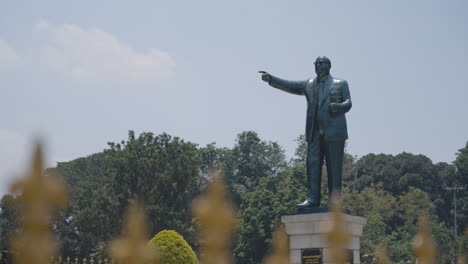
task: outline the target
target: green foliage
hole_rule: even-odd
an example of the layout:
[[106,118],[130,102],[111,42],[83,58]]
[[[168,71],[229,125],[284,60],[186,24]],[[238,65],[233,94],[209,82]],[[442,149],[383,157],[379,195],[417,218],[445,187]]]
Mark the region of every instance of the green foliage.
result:
[[437,217],[433,217],[431,225],[432,232],[433,236],[438,244],[439,250],[439,263],[451,263],[452,257],[456,255],[456,243],[453,238],[452,234],[445,224],[444,222],[438,222],[436,218]]
[[198,192],[199,156],[195,144],[185,142],[177,137],[173,138],[166,134],[155,136],[151,133],[141,133],[137,139],[132,131],[130,131],[128,140],[120,144],[110,143],[110,149],[104,152],[110,156],[108,174],[110,185],[117,200],[117,211],[122,215],[130,200],[138,199],[145,202],[153,233],[166,229],[177,229],[191,243],[195,243],[195,235],[191,228],[190,202]]
[[161,264],[199,264],[196,255],[188,243],[184,239],[183,237],[176,232],[172,230],[163,230],[156,235],[147,245],[156,249],[159,255]]
[[360,192],[358,191],[353,191],[349,193],[344,192],[344,207],[348,210],[350,214],[363,216],[368,214],[371,211],[373,211],[383,218],[382,220],[387,223],[391,222],[395,217],[396,211],[398,207],[397,199],[389,192],[383,189],[382,185],[380,184],[376,186],[372,185],[368,188],[366,188]]
[[199,148],[200,164],[199,186],[200,190],[204,189],[208,183],[212,180],[209,174],[209,170],[214,167],[218,168],[219,167],[223,168],[224,172],[228,178],[232,178],[232,176],[234,169],[234,160],[232,150],[227,148],[217,148],[215,143],[211,143],[205,147]]
[[429,193],[439,192],[441,187],[441,183],[436,170],[430,159],[423,155],[415,155],[405,152],[395,156],[382,154],[377,155],[373,154],[369,154],[364,156],[356,163],[354,172],[355,174],[352,185],[361,190],[369,186],[373,183],[375,184],[382,183],[385,189],[393,194],[398,195],[407,191],[409,187],[414,187]]
[[198,152],[195,145],[165,134],[155,136],[151,133],[142,133],[137,138],[131,130],[127,140],[120,143],[109,143],[109,148],[100,153],[68,162],[58,164],[56,171],[64,176],[71,192],[70,206],[57,221],[57,232],[60,240],[64,242],[62,251],[71,255],[83,255],[92,253],[97,256],[102,255],[105,249],[103,245],[120,233],[122,216],[130,200],[138,199],[144,201],[146,205],[146,212],[151,220],[150,226],[152,234],[164,229],[175,229],[180,231],[193,245],[197,245],[193,228],[191,227],[190,202],[199,192],[198,179],[200,162]]
[[6,194],[1,198],[0,205],[1,210],[0,211],[0,250],[7,250],[7,245],[8,239],[15,235],[21,231],[20,221],[21,213],[23,206],[22,196],[17,196]]
[[[364,156],[356,162],[353,173],[354,177],[347,179],[346,185],[355,187],[356,190],[362,191],[366,188],[373,186],[379,186],[390,193],[397,199],[406,194],[411,188],[420,190],[429,196],[431,207],[425,208],[433,214],[437,216],[437,221],[443,221],[445,228],[453,229],[453,193],[443,189],[444,186],[452,186],[456,184],[460,185],[466,177],[462,177],[457,174],[457,167],[446,163],[440,163],[434,164],[426,157],[422,155],[415,155],[407,153],[402,153],[397,155],[369,154]],[[468,223],[467,214],[468,216],[468,196],[459,193],[457,198],[458,216],[458,229],[463,230],[467,227]],[[466,147],[459,150],[455,164],[464,164],[468,150]]]
[[[444,223],[449,226],[453,226],[453,192],[443,190],[443,186],[453,186],[454,184],[458,184],[459,179],[457,178],[456,166],[445,163],[439,163],[435,165],[436,169],[441,182],[440,190],[431,194],[433,203],[436,207],[435,212]],[[461,198],[459,195],[459,201],[456,201],[460,207],[462,201],[463,195]]]
[[[458,150],[456,159],[454,163],[458,171],[456,179],[454,182],[456,184],[468,187],[468,141],[464,148]],[[459,191],[458,194],[457,205],[461,210],[457,212],[458,220],[457,218],[458,224],[458,228],[460,231],[465,230],[468,226],[468,189],[465,189],[463,192]],[[453,220],[453,212],[451,215]]]
[[237,257],[237,263],[260,263],[271,247],[272,235],[277,225],[280,224],[280,216],[295,213],[295,204],[299,202],[299,193],[291,183],[290,178],[283,181],[272,175],[261,178],[256,190],[247,193],[242,197],[241,216],[241,229],[234,253]]
[[459,149],[456,155],[457,155],[455,162],[454,162],[458,170],[458,171],[462,177],[461,178],[460,184],[468,184],[468,142],[467,142],[464,148]]
[[307,155],[307,143],[305,140],[305,136],[303,135],[299,135],[301,136],[297,137],[295,141],[296,141],[297,145],[295,152],[295,155],[292,161],[293,161],[293,163],[297,165],[301,165],[305,164]]
[[108,245],[104,242],[99,242],[92,250],[90,254],[90,257],[96,259],[102,259],[106,258],[107,246]]
[[48,173],[57,173],[63,175],[67,184],[71,197],[68,209],[61,212],[56,222],[59,239],[62,243],[62,252],[67,255],[83,255],[96,252],[98,245],[103,244],[119,234],[120,230],[122,214],[117,210],[118,204],[108,176],[109,164],[110,156],[105,153],[97,153],[87,157],[81,158],[68,162],[61,162],[54,171],[48,170]]
[[458,240],[457,249],[458,249],[457,256],[463,255],[468,256],[468,227],[461,235]]
[[[228,188],[232,195],[234,202],[240,209],[241,225],[234,252],[238,263],[260,263],[271,245],[271,236],[274,228],[279,222],[281,214],[292,213],[295,209],[295,203],[299,202],[298,195],[305,193],[304,183],[305,179],[303,167],[291,170],[286,161],[284,151],[277,143],[262,141],[254,131],[240,133],[237,137],[235,146],[231,149],[217,148],[212,144],[200,149],[201,163],[201,175],[205,180],[209,166],[223,166],[227,178]],[[301,184],[297,185],[298,180]],[[298,188],[303,189],[299,192]]]
[[388,238],[386,238],[386,229],[387,225],[384,223],[383,218],[378,212],[374,211],[368,211],[365,216],[367,219],[367,225],[365,226],[363,234],[361,238],[361,252],[362,258],[363,263],[372,263],[376,255],[376,249],[380,242],[388,242]]
[[[81,255],[90,254],[96,258],[104,256],[107,242],[120,233],[122,215],[129,202],[135,199],[143,200],[147,206],[146,212],[151,220],[149,231],[153,234],[166,229],[178,230],[196,251],[198,246],[190,213],[191,200],[202,191],[211,180],[210,167],[223,168],[227,181],[227,187],[239,209],[240,230],[235,239],[234,252],[236,263],[245,264],[260,263],[271,247],[271,236],[282,215],[295,213],[297,204],[305,198],[306,171],[305,164],[307,145],[302,136],[297,139],[298,146],[294,157],[288,162],[283,149],[277,143],[261,140],[257,133],[251,131],[243,132],[238,135],[232,148],[218,148],[214,143],[202,147],[165,134],[156,136],[151,133],[143,133],[137,136],[130,130],[127,140],[119,143],[109,143],[109,147],[102,152],[68,162],[59,163],[57,167],[46,170],[46,174],[62,174],[70,191],[70,207],[53,217],[53,227],[62,245],[62,255]],[[431,227],[440,249],[439,263],[449,263],[452,257],[468,248],[468,231],[461,235],[457,244],[453,238],[453,192],[446,191],[441,187],[468,184],[468,145],[459,150],[454,164],[440,163],[434,164],[426,156],[403,153],[397,155],[369,154],[358,159],[345,152],[343,171],[344,208],[351,214],[364,216],[369,220],[361,240],[362,263],[370,263],[374,261],[376,245],[383,241],[387,242],[391,259],[395,262],[415,260],[411,249],[411,241],[417,231],[417,222],[420,214],[427,213],[431,216]],[[18,221],[21,200],[20,196],[5,195],[0,202],[0,237],[6,237],[21,230]],[[457,222],[459,230],[465,230],[468,224],[468,195],[460,190],[457,194]],[[327,203],[326,170],[322,182],[322,205]],[[6,239],[0,239],[0,247],[5,248]]]
[[418,219],[423,213],[432,216],[431,225],[434,237],[440,246],[440,263],[448,263],[453,252],[453,240],[448,229],[443,222],[439,222],[437,215],[434,213],[435,207],[428,194],[417,188],[409,187],[408,191],[396,197],[386,191],[380,183],[379,185],[366,188],[360,192],[356,191],[348,193],[344,192],[345,208],[352,214],[365,216],[368,220],[361,238],[361,251],[363,263],[373,263],[375,255],[376,246],[381,242],[386,242],[389,246],[389,253],[392,261],[398,262],[402,260],[413,260],[414,258],[411,248],[411,241],[418,231]]
[[244,194],[253,190],[258,184],[260,179],[269,175],[273,175],[277,177],[281,177],[281,172],[283,172],[287,165],[285,158],[284,150],[275,142],[269,142],[261,141],[257,134],[257,133],[250,131],[239,134],[236,140],[236,143],[232,151],[232,172],[228,173],[228,183],[232,189],[233,197],[235,203],[240,204],[241,198]]

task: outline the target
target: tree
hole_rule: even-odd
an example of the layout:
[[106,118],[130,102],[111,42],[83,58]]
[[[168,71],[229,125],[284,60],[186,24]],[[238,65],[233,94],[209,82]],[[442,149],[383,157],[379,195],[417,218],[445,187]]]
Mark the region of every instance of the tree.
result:
[[236,143],[232,149],[222,148],[216,148],[214,144],[210,144],[205,147],[200,149],[202,178],[206,178],[208,168],[212,166],[223,167],[227,180],[227,184],[232,196],[234,202],[238,207],[241,204],[242,196],[256,188],[261,178],[271,175],[279,178],[284,177],[287,166],[284,150],[278,143],[262,141],[256,132],[251,131],[248,131],[237,134]]
[[165,229],[172,229],[176,230],[188,239],[189,243],[195,243],[194,234],[190,227],[191,220],[189,204],[192,199],[198,192],[199,157],[195,144],[189,143],[166,134],[155,136],[151,133],[143,133],[136,139],[134,132],[130,130],[128,140],[119,144],[109,143],[110,149],[104,152],[109,155],[109,175],[113,191],[118,201],[121,216],[130,200],[138,199],[144,201],[147,206],[147,213],[151,221],[152,232],[158,232]]
[[15,196],[10,194],[6,194],[1,198],[0,205],[0,237],[3,239],[0,239],[0,251],[8,248],[7,241],[14,235],[18,234],[22,229],[20,225],[22,212],[23,208],[23,201],[21,196]]
[[253,189],[258,183],[261,178],[270,175],[278,176],[285,169],[287,164],[285,160],[284,150],[275,142],[269,142],[261,141],[257,134],[252,131],[248,131],[239,134],[236,140],[236,143],[233,149],[233,155],[236,162],[235,174],[233,176],[233,183],[236,184],[242,185],[249,191]]
[[363,234],[361,238],[361,248],[360,252],[363,257],[363,263],[373,263],[376,256],[376,249],[378,245],[382,242],[388,242],[388,238],[386,236],[386,225],[383,220],[382,216],[376,211],[368,211],[366,215],[367,221]]
[[[283,148],[275,142],[263,141],[253,130],[238,134],[233,148],[218,148],[215,143],[199,148],[194,144],[166,134],[156,136],[151,133],[143,133],[137,136],[130,130],[127,140],[119,143],[109,143],[109,147],[102,152],[68,162],[59,163],[57,167],[46,171],[50,174],[63,174],[71,193],[70,208],[62,211],[54,219],[54,228],[63,244],[62,253],[101,256],[105,250],[105,243],[119,234],[121,217],[129,202],[135,199],[143,200],[147,205],[146,213],[151,219],[150,227],[153,234],[165,229],[177,230],[196,251],[198,246],[194,234],[190,212],[191,199],[200,193],[211,180],[209,171],[211,167],[223,168],[232,197],[239,208],[240,230],[234,249],[237,262],[242,264],[259,263],[268,252],[271,244],[271,234],[283,215],[295,213],[297,204],[305,198],[306,173],[305,164],[307,143],[299,136],[295,157],[287,162]],[[445,163],[434,164],[426,156],[403,153],[397,155],[369,154],[356,161],[354,157],[345,153],[343,176],[344,207],[349,213],[368,217],[368,223],[361,240],[361,248],[368,258],[362,257],[364,263],[373,260],[376,245],[381,241],[387,241],[392,261],[409,260],[413,258],[410,242],[417,231],[417,220],[420,213],[427,212],[432,215],[431,224],[434,236],[439,243],[441,250],[440,263],[446,263],[454,252],[454,243],[449,230],[453,223],[452,194],[443,190],[442,186],[468,182],[462,175],[468,150],[468,145],[459,151],[454,165]],[[0,217],[0,234],[21,229],[16,226],[8,225],[16,207],[13,197],[2,198]],[[457,202],[459,230],[463,230],[467,223],[468,196],[460,194]],[[325,169],[322,184],[323,203],[327,203],[326,173]]]
[[[459,149],[456,155],[456,159],[454,163],[457,169],[457,181],[454,183],[464,186],[468,186],[468,141],[464,148]],[[457,203],[457,207],[461,209],[461,210],[457,212],[457,221],[459,230],[465,230],[468,226],[468,194],[466,190],[463,192],[459,192]]]
[[371,187],[365,189],[360,192],[356,191],[347,192],[347,189],[343,189],[344,199],[344,208],[349,211],[350,214],[364,216],[372,212],[382,218],[382,221],[388,225],[386,232],[389,233],[394,220],[396,216],[396,211],[398,208],[398,203],[397,198],[383,188],[382,184],[378,184],[377,186],[371,185]]
[[459,256],[463,255],[468,256],[468,227],[461,235],[458,240],[457,243],[457,256]]
[[[443,186],[451,186],[458,182],[455,166],[445,163],[441,163],[433,164],[430,159],[422,155],[415,155],[408,153],[402,153],[397,155],[373,154],[369,154],[364,156],[355,163],[355,167],[353,173],[354,177],[345,180],[345,186],[352,186],[361,191],[367,187],[381,185],[385,190],[390,192],[393,196],[397,197],[408,191],[411,187],[419,189],[429,194],[430,199],[436,207],[435,208],[440,220],[443,220],[448,225],[452,225],[453,214],[451,212],[453,205],[452,197],[453,195],[443,190]],[[458,203],[463,204],[461,196]]]
[[206,186],[212,179],[209,177],[213,176],[209,173],[211,168],[222,168],[224,173],[229,175],[226,177],[231,178],[234,171],[235,162],[234,161],[232,150],[227,148],[217,148],[215,143],[211,143],[205,147],[199,148],[200,164],[199,187],[200,190],[203,190]]
[[272,234],[280,221],[281,216],[295,213],[296,209],[296,205],[302,197],[300,197],[301,192],[297,190],[297,186],[293,184],[293,180],[297,174],[293,175],[299,171],[293,171],[286,179],[282,180],[272,175],[261,178],[259,183],[254,190],[245,194],[242,198],[241,211],[240,209],[241,219],[241,227],[239,237],[234,252],[237,259],[237,263],[245,264],[260,263],[270,249],[272,240]]
[[377,155],[373,154],[369,154],[362,157],[355,165],[355,175],[353,184],[356,188],[361,190],[369,186],[373,183],[375,184],[382,183],[385,189],[395,195],[399,195],[407,191],[409,187],[414,187],[425,191],[429,193],[440,192],[441,182],[436,170],[430,159],[423,155],[415,155],[404,152],[395,156],[382,154]]
[[[293,164],[288,168],[285,164],[283,151],[277,144],[271,143],[259,143],[256,148],[263,155],[261,160],[256,162],[264,165],[264,170],[255,175],[241,163],[239,167],[244,169],[240,175],[248,175],[259,176],[254,179],[256,185],[246,187],[241,199],[240,204],[241,226],[234,252],[238,263],[247,264],[260,263],[270,249],[272,240],[272,234],[275,228],[280,222],[280,216],[295,213],[297,204],[305,197],[305,164],[301,163]],[[238,159],[243,162],[247,161],[251,162],[256,159],[245,154],[250,152],[248,150],[239,157],[249,157]],[[238,149],[243,149],[245,141],[238,140]],[[257,136],[252,134],[248,135],[243,136]],[[261,142],[251,138],[252,141]]]
[[468,142],[467,140],[465,147],[458,150],[458,151],[456,155],[455,165],[461,177],[459,178],[460,180],[460,184],[463,185],[468,184]]
[[399,197],[398,202],[398,208],[395,219],[392,223],[393,233],[392,231],[391,239],[393,246],[390,251],[391,252],[392,260],[409,260],[414,258],[411,248],[411,239],[417,234],[419,217],[425,214],[430,216],[430,222],[433,235],[437,242],[441,247],[439,259],[443,263],[450,259],[452,241],[443,223],[439,223],[438,217],[434,214],[435,208],[434,204],[431,202],[429,194],[419,189],[410,187],[408,191]]
[[305,165],[306,161],[307,153],[307,142],[305,141],[305,137],[302,133],[302,135],[298,136],[295,141],[296,141],[297,145],[295,152],[295,156],[293,158],[291,162],[294,164],[299,165]]
[[108,241],[119,233],[121,222],[121,215],[118,210],[118,202],[115,197],[108,175],[110,156],[103,152],[66,162],[62,162],[58,164],[56,168],[47,169],[46,173],[52,175],[58,174],[63,175],[71,197],[68,208],[59,212],[58,216],[55,220],[56,232],[62,244],[62,253],[69,255],[83,255],[88,254],[94,251],[98,244],[102,244]]
[[361,215],[366,217],[368,221],[361,239],[361,251],[363,263],[373,263],[376,247],[382,241],[387,242],[392,261],[398,262],[402,260],[406,261],[414,258],[411,248],[411,240],[418,231],[417,227],[419,216],[423,214],[427,214],[431,216],[431,225],[434,237],[440,246],[440,256],[439,261],[446,264],[453,252],[453,241],[447,228],[444,222],[440,222],[435,212],[435,205],[431,202],[430,197],[427,193],[417,188],[409,187],[408,191],[396,197],[389,192],[385,190],[382,184],[372,185],[361,191],[356,190],[349,192],[347,188],[343,188],[344,200],[344,207],[351,215]]
[[[448,226],[453,227],[453,192],[442,189],[446,186],[451,187],[449,186],[459,185],[459,180],[457,176],[456,167],[453,165],[442,162],[435,165],[438,176],[440,179],[441,183],[438,190],[431,193],[431,198],[436,208],[435,212],[444,223]],[[460,205],[461,200],[463,197],[458,196],[459,199],[458,204]]]
[[189,244],[185,241],[183,237],[176,232],[172,230],[163,230],[156,235],[148,244],[148,246],[153,247],[159,256],[160,262],[162,264],[197,264],[199,263],[194,251],[192,249]]
[[[119,234],[122,215],[129,202],[136,199],[145,201],[147,213],[151,220],[151,232],[156,233],[164,229],[174,229],[184,235],[192,245],[196,245],[195,235],[191,223],[190,206],[192,198],[198,193],[199,155],[196,145],[165,134],[155,136],[151,133],[143,133],[136,137],[134,131],[129,131],[128,140],[117,143],[109,143],[109,148],[100,153],[95,154],[69,162],[59,163],[56,170],[63,175],[71,191],[70,210],[64,212],[57,224],[59,236],[67,237],[70,243],[65,244],[64,251],[79,254],[99,253],[103,251],[102,245]],[[76,238],[76,244],[72,243]]]
[[259,184],[255,190],[247,193],[242,197],[241,214],[241,228],[237,245],[234,251],[238,261],[237,262],[242,264],[251,263],[260,263],[269,248],[271,244],[271,236],[275,226],[279,221],[278,208],[281,206],[277,191],[279,183],[273,176],[269,176],[261,179]]

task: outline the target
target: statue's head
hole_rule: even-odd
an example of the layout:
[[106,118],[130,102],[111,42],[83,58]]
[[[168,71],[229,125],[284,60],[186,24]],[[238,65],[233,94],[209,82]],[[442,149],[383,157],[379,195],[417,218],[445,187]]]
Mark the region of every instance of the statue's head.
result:
[[325,56],[318,56],[314,63],[315,67],[315,71],[318,76],[322,77],[328,75],[330,71],[331,65],[331,61]]

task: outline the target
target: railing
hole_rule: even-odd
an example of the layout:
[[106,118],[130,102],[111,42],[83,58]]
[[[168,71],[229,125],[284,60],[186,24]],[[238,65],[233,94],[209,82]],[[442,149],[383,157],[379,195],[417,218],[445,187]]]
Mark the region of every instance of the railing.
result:
[[[26,179],[16,181],[12,186],[12,191],[17,191],[22,193],[25,202],[22,223],[24,229],[22,233],[12,238],[10,245],[15,252],[15,259],[17,264],[78,264],[81,260],[81,264],[87,264],[88,259],[75,257],[73,263],[71,258],[53,257],[58,255],[57,246],[52,237],[48,222],[53,211],[65,207],[67,198],[64,187],[61,182],[43,175],[41,146],[37,144],[31,170]],[[226,195],[222,174],[218,173],[204,195],[196,199],[193,204],[193,215],[201,224],[200,238],[203,242],[200,262],[204,264],[233,264],[232,254],[230,250],[232,237],[237,227],[236,213],[230,201]],[[111,242],[109,246],[109,252],[110,259],[97,259],[97,264],[128,264],[159,263],[158,255],[151,249],[147,247],[147,223],[143,205],[139,203],[135,203],[130,206],[125,216],[123,231],[123,236]],[[333,216],[326,230],[326,238],[331,247],[331,259],[333,263],[344,264],[346,257],[345,246],[348,242],[349,238],[344,225],[341,212],[341,203],[339,198],[332,208]],[[427,217],[421,216],[419,223],[419,232],[413,240],[413,248],[419,264],[433,264],[437,254],[437,247],[432,237]],[[273,249],[271,254],[265,258],[264,264],[289,264],[288,236],[282,228],[278,228],[273,237]],[[387,252],[386,245],[380,244],[377,251],[376,263],[381,264],[390,263]],[[459,257],[459,264],[465,264],[465,258]],[[91,258],[88,264],[94,264],[95,260]],[[0,252],[0,261],[2,256]]]
[[[82,264],[87,264],[88,259],[87,261],[86,257],[80,258],[76,257],[73,259],[68,256],[68,257],[64,259],[61,256],[57,257],[51,257],[49,262],[47,263],[50,264],[80,264],[80,260]],[[108,260],[106,257],[104,260],[99,259],[97,260],[97,264],[102,264],[104,261],[104,264],[113,264],[112,260]],[[93,264],[96,262],[93,257],[89,259],[89,264]]]

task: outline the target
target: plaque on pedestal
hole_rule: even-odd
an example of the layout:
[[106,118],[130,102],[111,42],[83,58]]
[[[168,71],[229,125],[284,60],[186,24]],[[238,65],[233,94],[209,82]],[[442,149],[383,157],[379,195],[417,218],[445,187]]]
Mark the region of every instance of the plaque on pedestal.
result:
[[310,249],[301,249],[301,264],[323,264],[322,256],[323,252],[323,250],[321,249],[312,248]]
[[[332,213],[313,213],[311,214],[302,214],[282,216],[281,220],[289,237],[289,245],[291,264],[331,264],[330,259],[330,248],[324,236],[324,232],[326,224],[332,217]],[[344,214],[342,215],[346,226],[346,230],[350,235],[350,242],[347,246],[349,253],[349,264],[360,264],[360,237],[362,234],[364,225],[368,222],[366,218]]]

